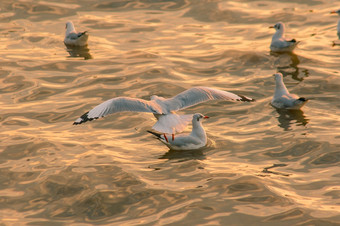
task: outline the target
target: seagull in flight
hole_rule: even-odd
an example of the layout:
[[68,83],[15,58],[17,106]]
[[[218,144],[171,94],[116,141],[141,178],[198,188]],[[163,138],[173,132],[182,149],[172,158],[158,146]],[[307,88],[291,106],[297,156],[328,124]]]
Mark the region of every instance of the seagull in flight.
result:
[[65,45],[74,46],[85,46],[87,45],[88,35],[87,31],[83,32],[77,32],[72,22],[70,21],[69,20],[66,24],[66,31],[64,41]]
[[270,47],[271,51],[276,52],[292,52],[299,42],[298,42],[294,39],[288,40],[284,37],[285,27],[283,23],[281,22],[279,22],[274,25],[275,26],[271,26],[268,28],[275,28],[276,30],[275,34],[273,35]]
[[279,109],[299,109],[303,107],[308,101],[309,100],[303,97],[298,97],[298,96],[294,94],[290,94],[285,85],[283,81],[283,75],[280,73],[276,73],[275,75],[274,73],[276,84],[274,95],[271,101],[271,104],[275,107]]
[[191,150],[198,149],[205,146],[207,143],[207,136],[205,131],[202,125],[202,120],[210,117],[206,116],[200,113],[197,113],[192,116],[192,130],[190,134],[181,134],[177,136],[175,140],[169,140],[165,134],[158,133],[151,131],[148,130],[148,132],[156,136],[157,139],[167,146],[172,150]]
[[179,115],[175,112],[207,101],[218,100],[224,100],[248,102],[256,101],[253,99],[245,96],[239,95],[229,92],[207,87],[194,87],[180,93],[173,97],[168,99],[154,95],[152,96],[150,101],[142,99],[126,97],[117,97],[106,101],[98,105],[75,120],[74,125],[80,124],[100,118],[110,114],[127,111],[132,112],[143,112],[152,113],[157,119],[157,121],[152,128],[152,129],[165,134],[172,134],[172,140],[174,140],[174,134],[182,132],[187,126],[192,118],[192,115]]

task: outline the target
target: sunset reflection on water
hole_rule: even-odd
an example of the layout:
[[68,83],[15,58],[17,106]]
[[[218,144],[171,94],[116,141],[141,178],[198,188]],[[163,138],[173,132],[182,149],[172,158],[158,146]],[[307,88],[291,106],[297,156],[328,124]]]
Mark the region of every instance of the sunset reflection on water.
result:
[[[77,2],[61,1],[4,1],[0,3],[1,44],[0,69],[0,124],[0,221],[7,225],[16,224],[106,224],[110,225],[171,224],[195,225],[200,224],[235,225],[297,225],[301,224],[328,225],[340,223],[339,203],[339,147],[340,143],[339,96],[340,85],[339,68],[339,46],[332,43],[338,40],[336,29],[338,16],[329,13],[338,7],[328,1],[193,1],[82,1]],[[120,96],[124,96],[149,100],[152,94],[168,98],[194,86],[207,86],[255,98],[257,102],[247,103],[225,101],[204,103],[182,110],[181,114],[201,113],[211,117],[203,123],[208,136],[208,146],[202,149],[184,152],[170,150],[147,132],[156,121],[152,114],[123,112],[77,126],[71,125],[77,118],[105,100]],[[269,104],[275,88],[273,75],[276,71],[282,73],[288,90],[310,100],[300,111],[277,110]],[[293,53],[270,53],[269,46],[274,30],[267,28],[280,21],[286,24],[286,36],[301,41]],[[89,31],[88,45],[83,48],[70,48],[63,44],[66,21],[73,21],[79,31]],[[190,125],[185,132],[190,132]]]

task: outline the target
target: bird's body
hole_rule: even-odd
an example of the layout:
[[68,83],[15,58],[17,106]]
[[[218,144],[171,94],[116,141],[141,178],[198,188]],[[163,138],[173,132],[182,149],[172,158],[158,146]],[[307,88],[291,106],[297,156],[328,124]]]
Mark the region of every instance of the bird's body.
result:
[[88,112],[84,114],[74,122],[75,125],[79,124],[106,116],[106,115],[124,111],[153,113],[158,120],[153,127],[154,130],[164,133],[173,134],[182,132],[186,127],[192,118],[192,115],[180,115],[176,114],[176,111],[204,102],[214,100],[222,100],[245,101],[249,102],[254,100],[254,99],[234,94],[229,92],[207,87],[194,87],[178,94],[178,95],[168,99],[156,96],[152,96],[150,101],[135,98],[125,97],[117,97],[106,101],[98,105]]
[[308,101],[306,98],[300,97],[294,94],[290,94],[285,85],[283,81],[283,77],[281,73],[276,73],[275,75],[274,73],[276,84],[274,95],[271,101],[271,104],[275,107],[281,109],[299,109],[305,105]]
[[198,149],[204,147],[207,143],[207,138],[206,133],[202,125],[202,119],[209,118],[199,113],[197,113],[192,116],[192,130],[190,134],[181,134],[176,136],[176,139],[172,139],[165,134],[161,134],[151,131],[147,131],[149,132],[157,137],[158,141],[159,140],[167,146],[172,150],[189,150]]
[[[337,33],[339,40],[340,38],[340,19],[338,20],[337,29]],[[340,9],[336,11],[332,11],[331,13],[334,14],[338,14],[340,17]]]
[[87,46],[88,34],[85,30],[85,32],[77,32],[74,27],[73,23],[70,21],[66,23],[66,31],[64,41],[65,45],[74,46]]
[[275,28],[276,30],[275,34],[273,35],[270,47],[271,51],[276,52],[292,52],[298,44],[300,42],[298,42],[294,39],[289,40],[285,38],[284,34],[285,30],[285,27],[283,23],[279,22],[278,23],[271,27],[271,28]]

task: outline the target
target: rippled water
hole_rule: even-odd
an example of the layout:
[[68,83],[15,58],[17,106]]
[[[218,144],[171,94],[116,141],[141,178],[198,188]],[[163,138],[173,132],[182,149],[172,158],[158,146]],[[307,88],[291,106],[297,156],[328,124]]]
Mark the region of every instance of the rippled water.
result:
[[[336,27],[338,17],[328,13],[339,8],[335,1],[320,0],[280,1],[224,1],[190,0],[167,1],[145,0],[116,1],[62,0],[58,1],[6,0],[0,2],[0,93],[1,97],[0,124],[0,221],[6,225],[82,225],[91,224],[162,225],[169,224],[192,225],[340,225],[340,122],[339,118],[340,100],[340,46],[332,46],[332,41],[337,40]],[[155,122],[152,116],[145,113],[121,113],[78,126],[71,125],[77,117],[103,101],[118,96],[126,96],[147,99],[152,95],[170,97],[186,89],[201,85],[217,88],[256,98],[256,103],[220,102],[208,103],[185,109],[182,113],[201,113],[211,116],[204,123],[209,139],[209,145],[201,150],[180,152],[170,150],[146,132]],[[277,71],[282,72],[288,89],[292,92],[311,99],[301,111],[278,111],[269,105],[275,86],[272,74]],[[274,31],[267,28],[280,20],[287,25],[287,36],[302,41],[294,54],[270,54],[269,45]],[[63,43],[65,23],[71,19],[79,31],[90,31],[88,47],[84,49],[67,49]]]

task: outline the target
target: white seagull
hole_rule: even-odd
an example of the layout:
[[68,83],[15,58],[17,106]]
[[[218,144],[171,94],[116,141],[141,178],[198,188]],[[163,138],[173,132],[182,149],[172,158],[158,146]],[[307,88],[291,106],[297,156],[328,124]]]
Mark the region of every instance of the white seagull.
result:
[[151,131],[147,131],[150,133],[156,136],[158,140],[159,140],[167,146],[172,150],[191,150],[198,149],[205,146],[207,143],[207,138],[206,133],[202,125],[202,120],[210,117],[206,116],[205,116],[200,113],[197,113],[192,116],[192,130],[190,134],[181,134],[175,137],[177,138],[172,140],[167,138],[166,134],[161,134]]
[[[337,29],[337,33],[339,40],[340,38],[340,19],[338,20]],[[340,17],[340,9],[336,11],[332,11],[331,14],[338,14]]]
[[275,75],[274,73],[276,84],[274,95],[271,101],[271,104],[275,107],[280,109],[284,108],[285,109],[299,109],[305,105],[308,101],[309,100],[301,96],[300,99],[297,95],[293,94],[290,94],[285,85],[283,81],[283,77],[281,73],[276,73]]
[[153,113],[158,120],[152,128],[157,131],[166,134],[172,134],[174,140],[174,134],[182,132],[186,127],[192,118],[192,115],[179,115],[174,112],[204,102],[212,100],[226,100],[251,102],[256,100],[245,96],[233,94],[233,93],[212,88],[206,87],[195,87],[184,91],[173,97],[168,99],[154,95],[152,96],[150,101],[135,98],[125,97],[118,97],[105,101],[84,114],[73,123],[75,125],[103,117],[113,113],[126,111],[135,112],[144,112]]
[[271,51],[276,52],[292,52],[299,42],[298,42],[294,39],[288,40],[284,37],[285,27],[283,23],[281,22],[279,22],[274,25],[275,26],[270,26],[270,28],[275,28],[276,30],[275,34],[273,35],[270,47]]
[[76,46],[86,46],[87,44],[88,36],[87,31],[83,32],[77,32],[74,27],[73,23],[70,21],[69,20],[66,24],[66,31],[64,41],[65,45]]

